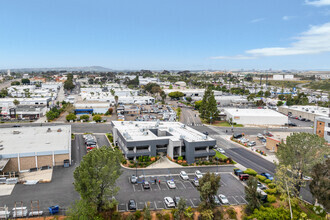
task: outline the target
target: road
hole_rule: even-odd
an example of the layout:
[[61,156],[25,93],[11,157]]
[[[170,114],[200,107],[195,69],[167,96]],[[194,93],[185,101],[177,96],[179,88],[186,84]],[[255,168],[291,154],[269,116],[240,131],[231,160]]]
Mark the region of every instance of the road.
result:
[[195,126],[202,125],[202,123],[199,117],[197,112],[192,110],[192,109],[184,107],[180,108],[182,109],[181,118],[180,122],[181,122],[187,125],[191,125]]

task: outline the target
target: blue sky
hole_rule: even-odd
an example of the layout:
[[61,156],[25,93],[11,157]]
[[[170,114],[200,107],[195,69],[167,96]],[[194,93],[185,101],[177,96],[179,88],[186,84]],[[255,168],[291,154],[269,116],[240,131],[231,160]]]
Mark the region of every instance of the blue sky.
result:
[[0,0],[0,68],[63,67],[98,65],[114,69],[242,69],[330,69],[330,0],[226,0],[113,0]]

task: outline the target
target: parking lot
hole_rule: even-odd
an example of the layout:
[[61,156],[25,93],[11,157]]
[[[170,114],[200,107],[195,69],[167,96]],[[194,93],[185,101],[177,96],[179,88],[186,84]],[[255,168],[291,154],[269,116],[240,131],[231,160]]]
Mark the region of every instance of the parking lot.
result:
[[[119,180],[121,188],[116,198],[119,202],[118,209],[120,211],[128,211],[128,206],[127,204],[129,199],[134,199],[137,204],[137,209],[142,210],[149,202],[150,209],[157,210],[167,209],[167,208],[164,202],[164,197],[178,197],[186,199],[186,205],[194,208],[198,206],[201,201],[200,198],[199,193],[191,181],[192,179],[196,178],[193,173],[187,173],[190,180],[183,180],[178,174],[154,175],[145,175],[140,173],[137,184],[132,184],[130,181],[130,177],[128,176]],[[235,177],[231,173],[225,172],[220,173],[221,177],[220,183],[221,187],[216,195],[222,194],[226,195],[229,202],[232,205],[246,204],[244,189],[244,185]],[[170,189],[166,183],[167,180],[173,180],[176,186],[176,189]],[[143,181],[148,181],[150,184],[150,189],[144,189],[142,185]]]

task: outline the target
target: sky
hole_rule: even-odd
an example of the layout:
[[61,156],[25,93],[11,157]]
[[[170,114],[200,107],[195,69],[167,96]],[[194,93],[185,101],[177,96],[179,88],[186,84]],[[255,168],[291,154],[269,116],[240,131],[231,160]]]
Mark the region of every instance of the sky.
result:
[[181,0],[27,0],[0,0],[0,69],[101,66],[117,70],[127,69],[134,70],[144,69],[159,70],[195,70],[208,69],[219,70],[242,69],[267,69],[330,70],[330,0]]

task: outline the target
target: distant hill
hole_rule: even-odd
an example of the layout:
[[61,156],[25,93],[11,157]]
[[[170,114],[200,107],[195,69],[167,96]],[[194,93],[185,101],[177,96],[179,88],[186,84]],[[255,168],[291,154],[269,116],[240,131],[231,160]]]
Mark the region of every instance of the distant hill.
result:
[[[63,67],[45,68],[27,68],[9,69],[13,72],[36,72],[55,71],[69,71],[67,72],[76,71],[88,72],[86,71],[93,72],[103,72],[114,71],[111,69],[99,66],[90,66],[88,67]],[[2,69],[1,71],[7,71],[7,69]]]

